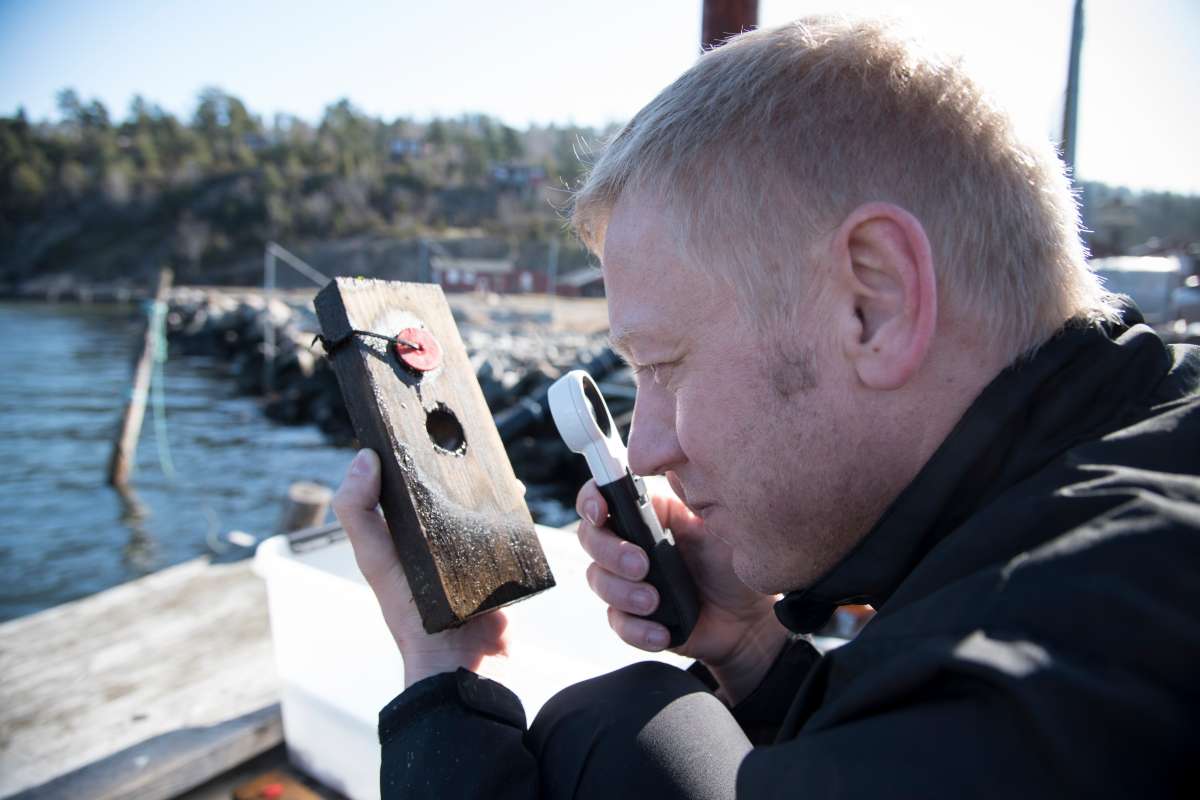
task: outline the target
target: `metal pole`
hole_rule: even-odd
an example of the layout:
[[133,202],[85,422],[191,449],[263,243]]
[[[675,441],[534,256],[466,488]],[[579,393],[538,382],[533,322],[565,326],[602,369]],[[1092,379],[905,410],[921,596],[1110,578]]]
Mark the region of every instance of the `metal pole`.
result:
[[269,242],[267,246],[268,251],[314,283],[316,286],[323,287],[330,282],[330,278],[314,268],[286,249],[274,242]]
[[557,295],[557,274],[560,244],[556,235],[550,241],[549,251],[548,278],[548,293],[553,300]]
[[273,388],[273,370],[276,342],[276,334],[271,316],[271,307],[276,287],[276,273],[274,249],[272,243],[267,246],[264,256],[264,367],[263,386],[264,394],[270,393]]
[[758,22],[758,0],[704,0],[701,42],[701,49],[706,50],[719,45],[728,37],[757,26]]
[[1077,121],[1080,74],[1080,62],[1084,28],[1084,19],[1083,0],[1075,0],[1068,76],[1062,128],[1062,155],[1072,182],[1075,182],[1075,159],[1077,136]]

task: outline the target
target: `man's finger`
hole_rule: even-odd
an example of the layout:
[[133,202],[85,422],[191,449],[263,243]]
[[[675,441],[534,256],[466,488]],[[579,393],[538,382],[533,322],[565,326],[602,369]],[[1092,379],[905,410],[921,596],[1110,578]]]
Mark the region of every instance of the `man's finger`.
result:
[[364,510],[373,511],[379,500],[380,482],[379,458],[371,449],[362,449],[356,455],[350,465],[346,476],[333,499],[333,505],[339,516],[343,513],[353,513]]
[[621,639],[632,646],[644,650],[654,652],[666,649],[669,643],[669,632],[663,625],[635,616],[630,615],[617,609],[609,607],[608,612],[608,619],[610,626]]
[[640,581],[627,580],[608,571],[593,562],[586,571],[586,579],[593,592],[608,605],[631,614],[643,616],[653,613],[659,604],[659,596],[657,590],[650,584]]
[[602,525],[607,518],[608,511],[606,502],[597,487],[594,479],[590,479],[580,490],[576,499],[576,511],[582,519],[597,526]]
[[347,474],[332,500],[333,510],[351,542],[360,570],[370,583],[377,576],[386,574],[393,568],[396,557],[385,522],[377,510],[380,488],[380,472],[378,456],[372,450],[364,449],[359,452],[351,464]]
[[577,536],[585,552],[601,567],[610,572],[633,581],[640,581],[647,575],[649,567],[648,557],[643,549],[632,543],[623,540],[606,528],[598,528],[585,520],[581,522],[577,530]]

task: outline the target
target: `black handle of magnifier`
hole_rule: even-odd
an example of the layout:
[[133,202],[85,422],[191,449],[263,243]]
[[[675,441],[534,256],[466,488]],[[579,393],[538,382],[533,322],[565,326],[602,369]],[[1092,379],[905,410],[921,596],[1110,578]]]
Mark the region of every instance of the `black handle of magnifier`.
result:
[[649,572],[646,580],[658,590],[660,602],[655,612],[645,617],[666,626],[670,634],[670,647],[677,647],[686,641],[695,625],[699,614],[699,602],[695,585],[670,534],[664,532],[646,494],[642,479],[626,471],[624,478],[598,487],[608,506],[610,527],[618,536],[643,548],[649,557]]

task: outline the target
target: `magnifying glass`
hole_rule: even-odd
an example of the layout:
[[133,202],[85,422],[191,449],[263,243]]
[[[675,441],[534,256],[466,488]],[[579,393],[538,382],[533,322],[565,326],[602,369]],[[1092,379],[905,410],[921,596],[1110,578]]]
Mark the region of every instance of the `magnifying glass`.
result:
[[680,555],[670,531],[662,528],[647,495],[642,478],[632,474],[628,467],[627,451],[601,393],[589,374],[582,370],[573,370],[560,378],[549,388],[548,397],[552,416],[560,435],[571,450],[584,456],[609,509],[609,526],[618,536],[643,548],[649,557],[650,568],[646,580],[656,588],[660,597],[659,607],[648,618],[665,626],[670,634],[670,648],[685,643],[695,625],[699,612],[699,603],[694,583]]

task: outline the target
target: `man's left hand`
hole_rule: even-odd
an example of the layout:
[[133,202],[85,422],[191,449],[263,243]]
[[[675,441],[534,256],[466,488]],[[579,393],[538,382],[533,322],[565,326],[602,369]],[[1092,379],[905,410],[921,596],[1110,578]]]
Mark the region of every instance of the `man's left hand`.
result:
[[351,543],[359,569],[376,596],[386,623],[399,649],[404,662],[405,687],[437,673],[454,671],[461,667],[477,672],[486,657],[505,654],[507,621],[502,611],[495,611],[473,619],[458,628],[435,634],[425,632],[403,569],[399,561],[386,524],[378,509],[380,486],[380,464],[378,456],[371,450],[364,449],[357,454],[346,477],[333,498],[333,508]]

